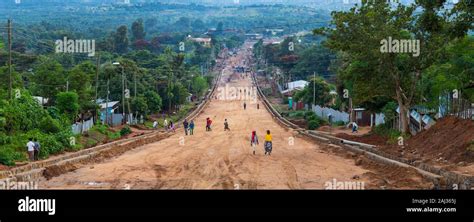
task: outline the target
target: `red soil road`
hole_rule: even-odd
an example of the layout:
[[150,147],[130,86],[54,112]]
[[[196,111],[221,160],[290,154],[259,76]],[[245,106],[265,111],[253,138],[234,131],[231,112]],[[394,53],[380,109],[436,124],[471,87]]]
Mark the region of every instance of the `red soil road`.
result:
[[[255,102],[247,101],[247,110],[243,110],[243,101],[213,100],[196,119],[196,128],[193,136],[184,136],[183,129],[178,129],[176,133],[169,138],[131,150],[117,157],[98,163],[83,166],[76,170],[48,180],[39,181],[40,188],[53,189],[206,189],[324,189],[326,182],[334,180],[348,182],[356,175],[361,175],[372,172],[354,164],[354,160],[326,152],[316,143],[300,137],[294,132],[280,126],[272,117],[260,102],[260,109],[257,110]],[[261,143],[266,129],[272,130],[274,147],[272,156],[264,156],[262,142],[257,148],[257,153],[253,156],[250,144],[250,135],[252,130],[256,130]],[[223,72],[222,81],[226,81],[232,73],[232,66],[242,65],[242,61],[249,52],[242,50],[237,56],[229,58],[227,65]],[[239,78],[229,83],[229,87],[251,87],[250,78]],[[211,117],[213,121],[213,132],[205,132],[205,117]],[[224,132],[224,119],[228,119],[231,131]],[[359,181],[370,180],[364,177],[360,177]],[[224,87],[225,83],[221,81],[220,86]],[[294,138],[294,144],[289,143]]]

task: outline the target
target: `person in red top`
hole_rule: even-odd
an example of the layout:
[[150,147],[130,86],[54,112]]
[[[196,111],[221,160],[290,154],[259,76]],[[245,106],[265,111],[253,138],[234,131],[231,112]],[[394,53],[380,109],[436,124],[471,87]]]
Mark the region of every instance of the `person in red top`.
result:
[[259,144],[258,139],[256,132],[257,131],[252,131],[251,139],[250,143],[252,148],[253,148],[253,154],[255,155],[256,150],[255,149],[256,145],[258,145]]
[[209,117],[206,119],[206,131],[211,131],[211,127],[212,121]]

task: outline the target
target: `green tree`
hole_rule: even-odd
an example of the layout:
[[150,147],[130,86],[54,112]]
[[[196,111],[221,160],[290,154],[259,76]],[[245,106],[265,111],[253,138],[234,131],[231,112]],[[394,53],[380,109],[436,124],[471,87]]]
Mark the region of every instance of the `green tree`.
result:
[[146,104],[148,108],[148,112],[151,113],[157,113],[161,111],[162,104],[162,100],[160,96],[156,92],[152,91],[146,91],[144,95],[146,102]]
[[186,88],[180,83],[174,84],[172,92],[173,97],[172,98],[173,104],[178,105],[184,104],[186,102],[186,98],[190,95],[189,94]]
[[126,53],[128,50],[129,40],[127,34],[127,26],[123,25],[117,29],[117,30],[114,37],[115,48],[115,52],[120,53]]
[[[452,20],[446,13],[441,13],[445,0],[438,1],[420,0],[413,5],[407,6],[400,4],[395,8],[385,1],[367,1],[362,3],[360,7],[355,7],[345,12],[333,12],[332,28],[318,29],[313,32],[317,34],[325,34],[328,38],[326,45],[331,49],[344,52],[347,56],[349,62],[340,73],[349,78],[353,85],[352,95],[361,102],[367,101],[373,96],[387,96],[396,100],[400,108],[401,132],[408,132],[408,115],[409,109],[419,98],[419,87],[423,71],[434,63],[443,53],[442,45],[449,43],[454,38],[462,37],[466,34],[467,28],[455,35],[446,35],[462,21]],[[390,38],[399,40],[404,39],[419,40],[421,44],[419,56],[404,53],[386,53],[381,50],[381,42]],[[369,92],[369,88],[372,93],[357,93],[357,90]],[[421,8],[420,13],[414,14],[417,8]]]
[[426,70],[422,80],[423,86],[423,95],[427,100],[428,105],[434,108],[438,107],[439,103],[439,96],[444,95],[456,89],[461,92],[461,94],[464,98],[474,102],[474,76],[474,37],[465,37],[446,46],[446,53],[443,59],[442,59]]
[[331,75],[330,69],[331,61],[336,59],[335,55],[326,48],[320,45],[315,45],[308,48],[302,50],[297,53],[299,58],[297,62],[291,70],[289,71],[295,79],[307,79],[310,75],[311,77],[315,71],[319,75],[325,77]]
[[133,40],[134,42],[138,40],[142,40],[145,38],[146,34],[145,30],[144,32],[143,18],[142,20],[141,18],[132,23],[132,30]]
[[224,26],[223,22],[219,22],[217,26],[216,31],[218,34],[222,34],[224,30],[224,29],[223,25]]
[[62,65],[55,61],[48,59],[45,61],[34,70],[34,74],[32,76],[33,84],[32,82],[33,88],[33,92],[40,96],[50,99],[49,100],[50,103],[58,93],[66,89],[66,81],[64,71]]
[[209,87],[207,82],[206,79],[201,76],[197,76],[192,79],[192,86],[191,84],[192,92],[195,94],[199,97],[201,97],[205,92],[208,88]]
[[[311,78],[310,82],[302,91],[298,91],[295,95],[294,97],[295,101],[302,101],[306,104],[313,104],[313,101],[317,104],[314,105],[326,106],[328,105],[332,98],[333,97],[329,94],[331,89],[330,85],[323,79],[319,77],[315,77],[317,78]],[[315,94],[316,96],[314,101],[313,99]]]
[[68,118],[70,120],[74,121],[74,120],[79,112],[79,105],[78,100],[79,96],[74,92],[60,92],[56,97],[56,102],[55,106],[59,109],[61,113],[65,114]]
[[134,98],[133,98],[131,102],[132,110],[132,112],[140,114],[147,115],[148,113],[148,108],[146,99],[142,96],[138,96]]
[[92,84],[92,80],[95,74],[95,69],[94,65],[89,62],[85,62],[80,65],[75,66],[69,73],[68,77],[69,85],[69,90],[74,91],[78,94],[79,98],[79,102],[81,105],[87,103],[87,101],[93,100],[92,94],[93,92]]
[[4,130],[12,134],[23,131],[24,132],[38,128],[41,121],[47,114],[47,113],[38,103],[34,98],[29,95],[27,91],[21,91],[21,97],[13,100],[10,102],[4,102],[3,111],[3,115],[5,119]]

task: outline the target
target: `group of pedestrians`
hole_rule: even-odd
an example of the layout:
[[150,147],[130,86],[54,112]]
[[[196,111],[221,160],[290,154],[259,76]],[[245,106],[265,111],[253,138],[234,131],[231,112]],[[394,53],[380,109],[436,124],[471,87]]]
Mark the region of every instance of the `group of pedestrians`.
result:
[[[272,149],[272,136],[270,130],[267,130],[265,137],[264,146],[264,151],[265,155],[271,155]],[[250,142],[250,144],[253,150],[253,153],[255,156],[256,152],[256,147],[259,143],[258,137],[256,131],[252,131]]]
[[[244,111],[245,109],[246,111],[247,105],[244,101],[243,105]],[[260,105],[259,107],[259,103],[257,103],[257,107],[256,105],[257,109],[259,109]]]
[[41,147],[39,142],[38,142],[36,138],[29,138],[29,143],[28,141],[26,145],[28,156],[30,161],[35,161],[39,160],[39,156],[40,150]]
[[185,132],[185,135],[195,135],[193,134],[195,125],[194,120],[191,120],[191,122],[188,122],[186,118],[183,123],[183,127]]

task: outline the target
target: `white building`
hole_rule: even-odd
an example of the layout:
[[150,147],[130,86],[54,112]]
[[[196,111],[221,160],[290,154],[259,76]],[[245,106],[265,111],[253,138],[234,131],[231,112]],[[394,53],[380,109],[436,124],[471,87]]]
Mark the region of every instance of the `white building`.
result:
[[286,95],[292,95],[294,91],[299,91],[304,89],[309,83],[308,81],[303,80],[300,80],[296,81],[290,82],[286,84],[287,89],[280,92],[283,94]]

